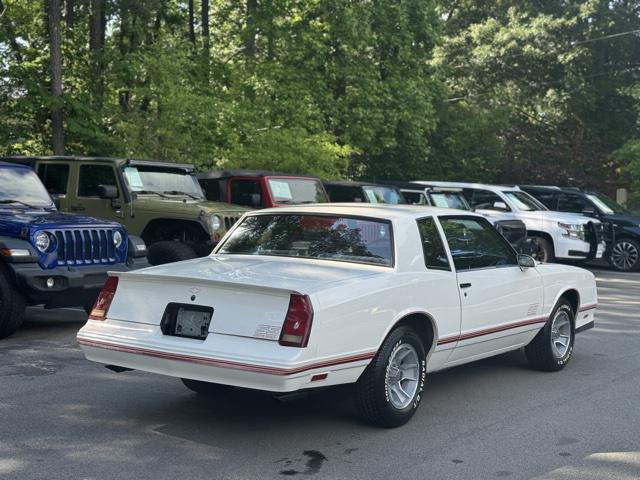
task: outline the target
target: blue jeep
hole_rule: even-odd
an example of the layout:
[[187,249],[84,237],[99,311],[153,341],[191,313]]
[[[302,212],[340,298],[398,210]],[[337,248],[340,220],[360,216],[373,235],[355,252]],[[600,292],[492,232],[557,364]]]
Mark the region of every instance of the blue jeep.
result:
[[33,170],[27,166],[0,162],[0,338],[6,337],[19,328],[23,319],[25,306],[43,304],[45,308],[68,307],[82,307],[86,310],[90,309],[106,279],[108,271],[122,271],[147,266],[146,247],[142,239],[128,235],[124,227],[117,223],[85,216],[61,214],[57,210],[50,196]]

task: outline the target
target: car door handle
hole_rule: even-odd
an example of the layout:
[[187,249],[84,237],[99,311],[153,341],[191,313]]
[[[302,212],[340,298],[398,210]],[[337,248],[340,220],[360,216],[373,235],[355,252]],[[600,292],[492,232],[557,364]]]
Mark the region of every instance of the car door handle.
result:
[[458,286],[463,289],[471,287],[473,285],[470,283],[462,283]]
[[85,211],[85,207],[81,205],[74,205],[76,206],[71,206],[70,209],[72,211]]

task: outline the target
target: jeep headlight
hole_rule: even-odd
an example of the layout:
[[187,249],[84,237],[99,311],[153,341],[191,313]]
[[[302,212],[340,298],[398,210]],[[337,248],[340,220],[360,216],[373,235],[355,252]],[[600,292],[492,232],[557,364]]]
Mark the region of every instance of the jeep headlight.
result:
[[565,231],[561,234],[567,238],[578,239],[586,242],[586,229],[584,224],[569,224],[558,222],[559,227]]
[[35,245],[38,250],[43,253],[47,252],[51,244],[51,240],[49,235],[47,232],[41,231],[35,235]]
[[217,215],[212,215],[211,220],[212,228],[214,232],[219,231],[222,225],[222,219]]
[[122,244],[123,240],[123,236],[120,231],[115,230],[113,234],[113,242],[116,248],[119,248]]

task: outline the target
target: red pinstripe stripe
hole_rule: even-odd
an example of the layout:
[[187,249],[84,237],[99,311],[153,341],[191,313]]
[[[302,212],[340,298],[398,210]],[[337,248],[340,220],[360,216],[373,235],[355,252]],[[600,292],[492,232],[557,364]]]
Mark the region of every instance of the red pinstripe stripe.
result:
[[77,340],[79,344],[92,347],[140,355],[199,364],[223,368],[227,368],[266,374],[284,376],[303,372],[315,369],[328,367],[370,359],[374,357],[377,352],[369,352],[316,363],[300,367],[290,368],[285,368],[271,367],[217,359],[164,352],[144,348],[134,347],[108,342],[78,338]]
[[598,305],[597,303],[592,303],[594,304],[587,304],[580,307],[578,311],[581,312],[593,309],[596,309]]
[[521,321],[487,329],[479,330],[441,339],[438,341],[437,345],[441,345],[469,339],[517,328],[524,326],[547,322],[547,316]]

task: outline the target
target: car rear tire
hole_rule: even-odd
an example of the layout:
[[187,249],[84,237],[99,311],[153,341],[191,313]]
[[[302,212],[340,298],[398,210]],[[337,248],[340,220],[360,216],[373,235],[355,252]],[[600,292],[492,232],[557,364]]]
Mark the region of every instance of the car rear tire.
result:
[[401,326],[392,331],[383,343],[376,355],[360,377],[355,386],[355,399],[358,412],[365,421],[379,427],[391,428],[403,425],[413,416],[421,401],[426,375],[426,351],[420,338],[412,328],[405,326]]
[[5,338],[14,333],[22,325],[25,311],[25,301],[22,295],[16,289],[9,279],[5,272],[4,267],[0,264],[0,339]]
[[190,390],[200,395],[208,396],[222,393],[230,391],[232,387],[225,385],[183,378],[182,379],[183,384]]
[[609,260],[610,265],[616,270],[624,272],[632,272],[640,270],[640,244],[635,240],[628,238],[618,238],[612,248]]
[[162,241],[152,244],[149,248],[147,257],[150,264],[153,265],[159,265],[197,258],[197,255],[192,247],[183,243],[175,241]]
[[537,370],[552,372],[561,370],[567,365],[573,353],[575,335],[574,326],[574,311],[567,300],[561,299],[553,311],[549,319],[530,344],[525,347],[525,354],[530,365]]
[[548,240],[542,237],[536,236],[531,237],[531,244],[532,250],[531,254],[536,260],[540,262],[547,263],[553,262],[555,258],[554,249],[553,244]]

